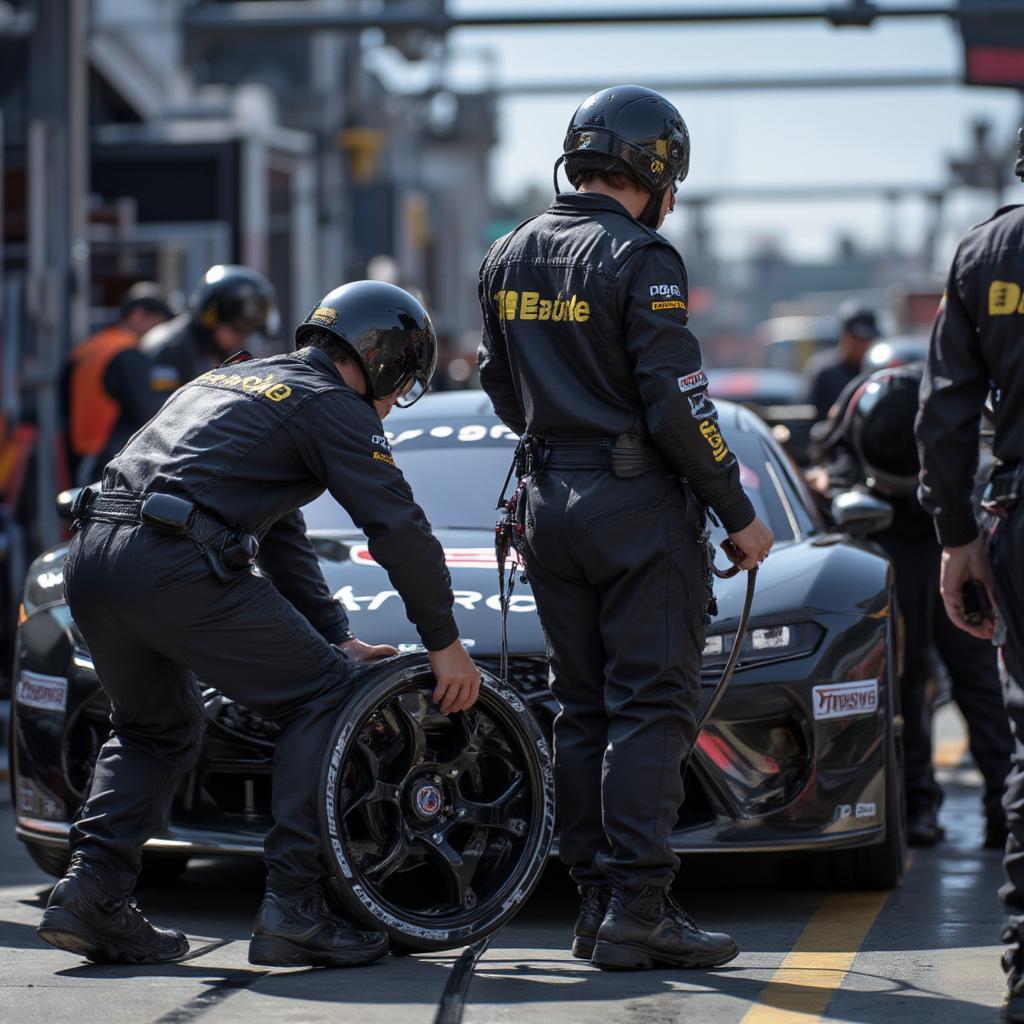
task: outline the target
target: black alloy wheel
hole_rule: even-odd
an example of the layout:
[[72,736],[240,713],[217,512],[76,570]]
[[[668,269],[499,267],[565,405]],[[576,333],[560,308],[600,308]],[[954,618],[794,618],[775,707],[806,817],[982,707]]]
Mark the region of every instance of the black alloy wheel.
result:
[[357,680],[353,696],[342,709],[333,729],[322,770],[320,800],[324,853],[332,873],[331,888],[336,904],[353,919],[388,933],[394,947],[415,953],[468,945],[496,931],[520,909],[538,881],[549,856],[555,824],[553,776],[548,741],[521,698],[484,670],[478,702],[466,712],[444,716],[431,699],[436,684],[424,655],[407,655],[377,664]]

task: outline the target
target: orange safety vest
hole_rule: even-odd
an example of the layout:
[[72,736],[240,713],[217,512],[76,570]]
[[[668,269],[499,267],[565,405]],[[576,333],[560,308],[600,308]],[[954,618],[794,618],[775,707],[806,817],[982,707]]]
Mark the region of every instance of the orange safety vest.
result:
[[110,362],[121,352],[137,344],[137,335],[121,327],[113,326],[100,331],[75,348],[70,355],[71,368],[69,390],[70,419],[69,438],[72,451],[79,456],[98,455],[108,442],[121,412],[121,405],[110,396],[104,386],[104,377]]

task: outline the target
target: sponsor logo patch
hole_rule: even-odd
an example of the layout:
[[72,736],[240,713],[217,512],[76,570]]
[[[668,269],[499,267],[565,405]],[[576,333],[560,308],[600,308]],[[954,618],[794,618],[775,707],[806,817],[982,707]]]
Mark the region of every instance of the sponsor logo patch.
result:
[[196,378],[192,383],[197,384],[215,385],[235,389],[255,395],[260,395],[274,402],[280,402],[291,396],[292,388],[285,383],[277,382],[273,373],[267,373],[265,377],[255,374],[228,373],[217,371],[209,371]]
[[815,720],[835,719],[876,713],[878,706],[878,680],[865,681],[820,685],[813,688],[812,693],[813,716]]
[[1022,300],[1022,288],[1018,283],[996,280],[990,283],[988,302],[988,308],[989,314],[994,316],[1024,313],[1024,300]]
[[67,694],[67,680],[62,677],[43,675],[28,671],[22,671],[19,676],[16,694],[16,701],[19,705],[43,710],[63,712],[66,708]]
[[533,320],[559,322],[584,323],[589,320],[591,311],[589,302],[574,295],[567,299],[561,296],[552,299],[542,297],[539,292],[507,290],[500,290],[494,297],[497,304],[497,311],[500,320]]
[[699,420],[707,419],[716,416],[717,412],[709,395],[705,391],[698,394],[687,395],[688,400],[693,418]]
[[682,376],[677,379],[677,384],[681,393],[686,393],[708,385],[708,380],[703,370],[688,375]]
[[651,297],[678,298],[682,299],[682,293],[680,287],[675,284],[659,284],[650,286],[649,293]]
[[660,300],[651,302],[651,310],[656,311],[679,309],[685,311],[687,307],[685,303],[681,300]]
[[330,307],[319,306],[310,314],[309,321],[324,326],[331,326],[336,322],[337,316],[337,311]]
[[700,432],[711,449],[714,461],[719,462],[723,461],[730,453],[715,421],[710,419],[704,419],[699,426]]
[[859,819],[866,818],[873,818],[877,817],[876,802],[864,802],[856,804],[855,816]]
[[372,458],[376,461],[381,461],[391,466],[395,466],[395,460],[390,454],[376,450],[372,452]]

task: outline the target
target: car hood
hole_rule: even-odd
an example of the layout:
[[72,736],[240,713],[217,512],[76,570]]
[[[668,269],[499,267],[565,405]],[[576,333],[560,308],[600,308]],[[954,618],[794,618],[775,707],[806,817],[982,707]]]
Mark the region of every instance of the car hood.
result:
[[[779,546],[759,570],[752,614],[752,622],[810,618],[825,612],[876,615],[885,609],[887,561],[870,547],[853,544],[843,537],[821,537]],[[415,646],[420,639],[405,615],[403,603],[383,570],[369,555],[364,537],[360,533],[318,532],[311,534],[329,587],[347,610],[354,633],[365,642]],[[435,534],[443,547],[451,576],[460,635],[477,657],[497,656],[500,651],[500,600],[492,530],[436,530]],[[517,575],[508,620],[509,650],[516,655],[541,654],[545,647],[531,587]],[[745,598],[746,574],[714,582],[719,612],[709,631],[718,632],[735,628]],[[718,565],[725,565],[725,556],[719,552]]]

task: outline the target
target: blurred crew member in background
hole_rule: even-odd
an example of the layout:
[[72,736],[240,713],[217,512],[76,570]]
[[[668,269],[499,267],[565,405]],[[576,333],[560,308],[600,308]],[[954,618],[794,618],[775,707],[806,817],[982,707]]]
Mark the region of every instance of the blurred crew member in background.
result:
[[387,935],[362,930],[329,906],[316,795],[318,767],[333,721],[352,684],[354,664],[397,653],[394,647],[368,645],[353,637],[345,611],[328,589],[299,509],[327,489],[366,533],[371,556],[386,569],[425,645],[437,684],[434,699],[442,713],[461,712],[475,703],[481,678],[459,639],[445,555],[392,456],[381,422],[396,404],[409,404],[426,390],[436,363],[436,342],[428,314],[413,297],[391,285],[363,280],[329,293],[296,330],[296,352],[230,365],[185,384],[105,468],[101,493],[84,488],[74,508],[78,527],[65,567],[65,594],[111,706],[111,732],[96,761],[90,793],[70,833],[72,866],[52,892],[38,932],[50,944],[100,962],[152,963],[179,960],[189,949],[183,933],[153,927],[133,899],[143,843],[163,828],[178,784],[194,762],[203,733],[204,712],[196,677],[281,727],[274,754],[271,828],[266,837],[267,890],[253,926],[249,961],[277,966],[346,966],[375,961],[387,954]]
[[276,331],[277,313],[275,292],[269,281],[259,272],[241,265],[215,265],[207,271],[191,295],[186,312],[148,333],[141,343],[142,351],[151,358],[168,381],[170,391],[220,365],[225,359],[244,348],[254,335],[273,335]]
[[122,300],[118,321],[75,347],[69,356],[67,381],[68,435],[73,477],[80,485],[96,480],[106,462],[125,444],[132,434],[159,410],[170,388],[166,378],[139,349],[139,339],[154,327],[174,316],[158,286],[148,282],[141,282],[131,287]]
[[595,93],[580,106],[569,125],[562,158],[576,193],[558,194],[548,210],[493,244],[481,268],[480,293],[485,328],[479,355],[481,383],[503,421],[524,438],[526,563],[547,640],[552,692],[562,706],[554,729],[556,787],[561,827],[561,854],[583,896],[572,947],[574,955],[607,969],[720,966],[740,952],[730,935],[703,931],[676,903],[670,889],[679,864],[669,841],[683,798],[682,764],[694,742],[710,584],[707,547],[700,539],[706,507],[713,508],[736,546],[732,559],[748,569],[767,556],[774,539],[739,484],[739,466],[719,429],[696,338],[687,327],[687,275],[679,254],[658,232],[689,166],[690,137],[678,110],[656,91],[626,85]]
[[868,350],[881,333],[874,310],[851,299],[842,305],[839,310],[840,334],[836,347],[815,354],[807,363],[804,373],[808,381],[809,401],[816,406],[819,422],[827,418],[829,410],[847,385],[861,373],[861,365]]
[[1010,763],[1012,741],[1003,704],[996,652],[988,642],[971,636],[954,626],[937,595],[941,553],[930,516],[924,511],[916,495],[920,464],[913,432],[924,365],[915,362],[901,367],[880,370],[851,382],[835,404],[825,437],[814,446],[820,468],[807,475],[815,490],[829,499],[843,491],[861,487],[888,502],[894,510],[891,526],[871,536],[892,560],[898,604],[904,627],[904,656],[900,687],[901,712],[904,721],[905,783],[909,843],[918,846],[932,846],[945,836],[937,819],[942,796],[932,765],[929,647],[934,646],[950,673],[953,697],[968,724],[971,754],[984,779],[985,848],[1002,848],[1007,835],[1002,800]]
[[[1004,1019],[1024,1022],[1024,657],[1024,510],[1020,502],[1024,472],[1024,301],[1024,206],[1007,206],[966,234],[955,255],[930,342],[917,429],[921,461],[920,495],[923,506],[932,514],[943,551],[940,589],[949,617],[964,630],[987,640],[995,637],[997,621],[985,605],[986,597],[998,605],[1000,629],[1005,628],[1004,698],[1014,736],[1013,762],[1005,799],[1009,832],[1004,863],[1007,879],[1000,893],[1011,917],[1002,939],[1010,945],[1002,957],[1010,986]],[[988,543],[980,533],[972,500],[972,486],[979,455],[979,423],[989,390],[995,391],[993,453],[996,458],[984,504],[999,513]],[[1021,130],[1016,174],[1024,179],[1024,134]]]

